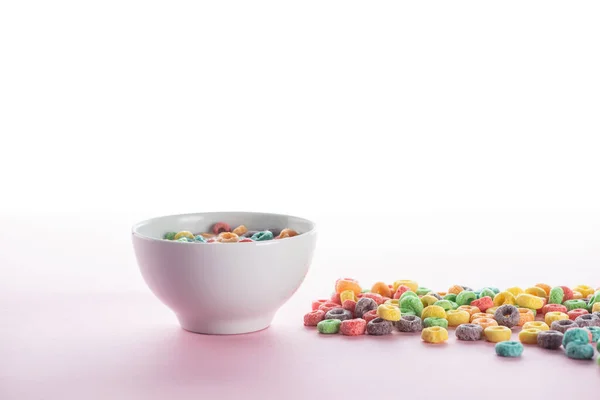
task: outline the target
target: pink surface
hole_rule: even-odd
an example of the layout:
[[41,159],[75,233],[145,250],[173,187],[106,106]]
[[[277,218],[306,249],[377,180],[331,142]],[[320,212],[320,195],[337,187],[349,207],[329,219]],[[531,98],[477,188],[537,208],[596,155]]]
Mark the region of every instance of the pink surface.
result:
[[296,296],[282,309],[269,329],[253,334],[233,336],[208,336],[189,333],[180,329],[174,316],[149,293],[83,295],[69,294],[34,296],[22,294],[6,295],[0,299],[2,321],[0,333],[0,399],[163,399],[174,395],[178,399],[238,398],[249,399],[306,399],[319,393],[319,397],[339,394],[342,389],[350,390],[348,399],[388,394],[393,398],[429,398],[428,393],[440,395],[445,399],[464,399],[468,393],[477,393],[477,398],[499,399],[508,394],[520,394],[514,398],[541,399],[572,398],[581,396],[594,399],[600,388],[600,368],[593,361],[571,361],[560,351],[545,351],[534,346],[527,346],[522,359],[503,359],[495,356],[493,344],[456,342],[453,331],[449,343],[442,345],[425,345],[418,336],[397,333],[388,337],[365,337],[319,336],[314,329],[301,326],[302,312],[310,306],[306,299]]

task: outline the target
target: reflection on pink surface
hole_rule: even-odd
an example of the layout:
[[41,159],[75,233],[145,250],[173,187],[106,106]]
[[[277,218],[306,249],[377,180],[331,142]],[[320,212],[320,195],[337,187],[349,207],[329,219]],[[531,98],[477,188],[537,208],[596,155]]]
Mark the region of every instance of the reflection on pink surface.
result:
[[[372,390],[387,390],[392,398],[425,398],[427,393],[445,394],[445,399],[464,398],[466,393],[486,393],[485,399],[500,399],[509,392],[493,390],[496,382],[503,382],[502,387],[520,388],[518,398],[537,399],[572,398],[579,396],[593,398],[600,388],[600,368],[592,362],[570,360],[560,351],[545,351],[534,346],[527,346],[522,359],[503,359],[495,356],[493,344],[482,342],[457,342],[451,330],[449,343],[441,345],[428,345],[420,341],[419,335],[397,333],[387,337],[367,337],[320,336],[311,328],[302,327],[301,321],[307,300],[295,298],[282,309],[271,328],[253,334],[230,336],[209,336],[193,334],[180,329],[174,316],[149,294],[105,295],[84,296],[67,295],[36,297],[17,295],[3,298],[0,307],[2,322],[0,333],[0,399],[163,399],[170,395],[181,399],[232,398],[255,399],[306,399],[319,392],[319,397],[338,394],[343,387],[351,390],[352,399],[372,395]],[[555,376],[568,383],[556,385]],[[377,384],[382,377],[389,389]]]

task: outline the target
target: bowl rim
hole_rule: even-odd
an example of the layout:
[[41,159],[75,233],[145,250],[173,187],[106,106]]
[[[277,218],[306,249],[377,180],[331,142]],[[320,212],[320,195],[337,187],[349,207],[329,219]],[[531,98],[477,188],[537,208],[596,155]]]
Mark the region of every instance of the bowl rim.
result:
[[[131,230],[131,235],[148,241],[153,241],[161,243],[166,243],[176,245],[188,245],[192,243],[167,240],[148,236],[141,234],[137,230],[141,225],[149,223],[159,218],[180,217],[200,215],[221,214],[231,213],[268,215],[282,217],[293,218],[305,221],[312,225],[311,229],[296,236],[285,238],[285,242],[301,239],[306,236],[316,233],[317,229],[316,223],[308,219],[287,214],[263,212],[257,211],[210,211],[208,212],[203,212],[187,213],[164,215],[159,216],[140,221],[132,225]],[[269,240],[267,241],[235,242],[235,244],[254,245],[270,245],[283,242],[280,240]],[[228,243],[206,243],[200,242],[191,244],[198,245],[226,244]]]

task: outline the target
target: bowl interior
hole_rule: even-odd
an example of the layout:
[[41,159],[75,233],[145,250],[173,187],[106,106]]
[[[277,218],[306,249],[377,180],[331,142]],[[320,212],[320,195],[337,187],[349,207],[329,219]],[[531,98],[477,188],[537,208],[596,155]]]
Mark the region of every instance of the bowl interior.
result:
[[302,218],[280,214],[248,212],[210,212],[206,213],[200,213],[163,216],[147,220],[134,225],[133,230],[134,233],[141,236],[154,239],[162,239],[164,233],[171,231],[175,232],[185,230],[195,233],[208,232],[214,223],[223,222],[228,223],[232,229],[243,224],[250,230],[258,230],[273,229],[280,230],[285,228],[289,228],[294,230],[301,234],[307,233],[315,228],[314,223],[308,220]]

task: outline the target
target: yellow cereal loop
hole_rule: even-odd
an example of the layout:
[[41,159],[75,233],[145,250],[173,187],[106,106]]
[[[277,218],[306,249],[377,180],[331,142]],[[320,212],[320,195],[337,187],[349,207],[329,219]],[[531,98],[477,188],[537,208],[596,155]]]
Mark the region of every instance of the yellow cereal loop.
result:
[[486,310],[486,314],[491,314],[493,315],[499,306],[493,306],[495,307],[491,307]]
[[423,329],[421,337],[424,342],[431,343],[442,343],[448,340],[448,332],[445,328],[437,326],[427,328]]
[[381,318],[385,320],[392,321],[396,321],[400,320],[401,315],[400,310],[398,307],[391,304],[380,304],[377,309],[377,315]]
[[356,295],[355,294],[353,290],[346,290],[340,293],[340,300],[342,303],[346,300],[350,300],[357,301]]
[[451,294],[458,294],[464,290],[465,289],[461,286],[457,285],[453,285],[453,286],[449,288],[448,293]]
[[445,313],[450,327],[456,327],[462,324],[469,323],[470,319],[470,315],[467,311],[461,310],[449,310]]
[[384,302],[384,304],[392,305],[396,307],[400,307],[399,303],[399,299],[389,299]]
[[190,239],[194,239],[194,236],[192,232],[188,231],[180,231],[174,236],[173,240],[177,240],[183,237],[189,238]]
[[544,289],[539,287],[529,287],[531,288],[527,288],[525,291],[526,294],[531,294],[531,295],[543,298],[545,298],[548,296],[547,295]]
[[578,291],[574,290],[573,293],[572,299],[582,299],[583,297],[582,293]]
[[578,285],[572,290],[581,293],[582,297],[587,297],[593,294],[594,294],[595,290],[591,287],[586,285]]
[[551,326],[553,321],[564,320],[569,319],[569,316],[567,314],[560,312],[548,312],[547,314],[546,312],[544,319],[545,323],[549,326]]
[[425,307],[422,312],[421,319],[425,321],[425,318],[439,318],[446,319],[446,312],[443,307],[434,305],[430,305],[432,306]]
[[233,229],[232,233],[234,233],[239,236],[241,236],[249,231],[248,230],[245,225],[241,225]]
[[508,291],[504,291],[497,294],[495,296],[493,300],[495,306],[499,306],[507,304],[513,305],[517,304],[515,302],[515,297],[512,293]]
[[527,329],[522,329],[518,336],[520,341],[525,344],[537,344],[537,337],[539,333],[541,330],[537,328],[525,328]]
[[518,296],[520,294],[524,293],[525,291],[519,287],[513,287],[506,289],[506,291],[511,293],[514,297]]
[[540,321],[528,321],[530,322],[526,322],[523,326],[522,329],[528,329],[533,328],[538,329],[541,331],[545,331],[550,329],[549,325],[544,322]]
[[418,288],[419,287],[417,282],[412,280],[398,280],[394,282],[393,287],[394,292],[396,292],[399,286],[403,285],[404,286],[408,287],[411,291],[416,293]]
[[434,304],[434,303],[438,301],[439,300],[435,297],[431,295],[426,295],[421,298],[421,301],[424,307],[427,307]]
[[484,329],[484,334],[488,342],[496,343],[510,340],[512,332],[511,329],[505,326],[490,326]]
[[544,299],[533,295],[524,293],[517,296],[516,298],[516,302],[518,306],[522,307],[536,310],[541,309],[544,305]]
[[592,307],[592,313],[600,312],[600,302],[596,303],[594,303]]
[[458,307],[458,310],[462,310],[466,311],[471,315],[475,314],[476,313],[480,313],[481,311],[478,307],[474,306],[463,305],[463,306]]

